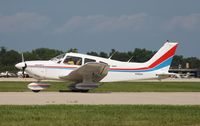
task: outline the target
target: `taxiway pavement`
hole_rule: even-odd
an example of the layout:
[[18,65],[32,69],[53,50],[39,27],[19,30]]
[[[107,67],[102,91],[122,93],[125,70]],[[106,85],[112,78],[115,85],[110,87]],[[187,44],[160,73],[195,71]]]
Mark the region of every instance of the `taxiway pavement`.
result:
[[42,92],[38,93],[28,92],[0,92],[0,105],[38,105],[59,104],[81,104],[94,105],[115,104],[131,104],[129,105],[141,104],[168,105],[200,105],[200,92],[135,92],[127,93],[123,92],[113,93],[77,93],[63,92],[65,93],[57,92]]
[[[200,78],[168,78],[166,79],[162,79],[161,81],[156,79],[150,80],[152,79],[148,80],[149,79],[145,80],[134,80],[129,82],[200,82]],[[0,78],[0,82],[2,81],[17,82],[15,81],[19,82],[17,81],[28,82],[32,82],[37,81],[36,79],[32,78]],[[49,81],[60,82],[62,81],[54,80],[42,80],[45,81]]]

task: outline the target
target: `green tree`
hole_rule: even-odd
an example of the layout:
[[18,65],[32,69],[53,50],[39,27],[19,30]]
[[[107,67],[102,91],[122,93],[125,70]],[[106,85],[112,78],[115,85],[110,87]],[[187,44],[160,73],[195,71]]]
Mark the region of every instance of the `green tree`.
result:
[[[112,58],[110,59],[113,59],[123,61],[128,61],[133,55],[133,59],[130,61],[139,62],[144,62],[149,60],[149,59],[157,52],[144,49],[136,48],[134,51],[122,52],[117,51],[114,49],[113,48],[109,54],[102,51],[99,53],[93,51],[86,53],[89,55],[97,56],[107,58],[113,54],[114,54]],[[16,63],[21,62],[21,53],[18,52],[14,50],[8,50],[4,47],[0,47],[0,71],[17,71],[17,70],[14,66]],[[53,49],[43,48],[39,48],[34,50],[25,52],[23,53],[24,55],[25,61],[34,60],[48,60],[54,57],[63,53],[63,51]],[[171,67],[174,68],[178,68],[179,64],[181,64],[183,69],[184,67],[185,69],[186,63],[189,63],[191,69],[192,68],[199,68],[200,70],[200,59],[199,59],[195,57],[188,57],[184,58],[183,56],[179,55],[175,55],[173,59]],[[68,52],[77,52],[79,51],[75,48],[72,48],[67,51]]]
[[5,47],[1,47],[0,54],[0,63],[1,67],[3,64],[5,55],[7,51]]
[[99,55],[99,56],[104,58],[108,58],[108,54],[104,52],[100,52]]
[[92,52],[87,52],[88,55],[97,56],[99,56],[97,52],[90,51]]
[[182,67],[183,63],[183,59],[184,61],[183,56],[175,55],[173,58],[171,66],[171,68],[176,69],[178,69],[178,66],[181,65]]
[[150,50],[136,48],[133,53],[133,58],[135,62],[144,62],[148,61],[152,56],[153,58],[153,55],[157,52],[149,51]]
[[23,52],[24,58],[25,61],[38,60],[38,59],[37,55],[31,52]]
[[70,48],[67,52],[69,52],[78,53],[78,49],[74,48]]
[[127,60],[131,57],[127,54],[129,53],[124,52],[120,52],[116,51],[114,55],[113,54],[112,59],[122,61],[129,61]]
[[0,70],[1,72],[6,71],[16,71],[16,68],[13,66],[17,63],[20,62],[20,57],[19,53],[13,50],[6,51],[8,50],[4,47],[2,47],[0,51]]
[[[189,63],[190,68],[194,69],[195,68],[200,68],[200,60],[198,58],[194,57],[187,57],[189,58],[185,58],[183,63],[184,65],[184,69],[187,62],[188,63]],[[182,64],[182,66],[183,66],[183,65]]]
[[40,49],[36,49],[32,51],[33,55],[33,57],[36,57],[36,59],[41,60],[47,60],[51,59],[51,58],[61,54],[64,52],[61,51],[52,49],[44,48],[38,48]]
[[4,54],[2,62],[3,65],[9,66],[17,63],[20,62],[21,58],[19,53],[13,50],[9,50],[11,51],[8,51]]

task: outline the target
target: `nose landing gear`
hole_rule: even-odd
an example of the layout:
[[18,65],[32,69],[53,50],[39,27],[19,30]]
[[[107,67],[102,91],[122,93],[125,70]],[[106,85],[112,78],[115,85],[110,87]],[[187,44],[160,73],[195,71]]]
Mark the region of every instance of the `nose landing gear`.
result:
[[35,93],[37,93],[41,91],[42,90],[46,89],[50,87],[50,84],[39,82],[35,82],[28,84],[28,86],[27,87]]

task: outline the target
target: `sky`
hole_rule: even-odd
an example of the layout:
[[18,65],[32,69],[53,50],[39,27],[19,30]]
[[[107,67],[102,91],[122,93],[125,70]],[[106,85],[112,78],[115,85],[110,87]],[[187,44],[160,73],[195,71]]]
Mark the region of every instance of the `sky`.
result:
[[137,48],[145,48],[149,50],[158,50],[163,45],[166,40],[175,41],[179,41],[179,46],[177,50],[177,54],[187,57],[194,56],[200,58],[200,0],[0,0],[0,46],[4,46],[8,49],[13,49],[21,52],[43,47],[56,49],[66,51],[70,48],[77,48],[81,54],[92,51],[100,52],[101,51],[108,52],[112,49],[115,49],[119,51],[131,51]]

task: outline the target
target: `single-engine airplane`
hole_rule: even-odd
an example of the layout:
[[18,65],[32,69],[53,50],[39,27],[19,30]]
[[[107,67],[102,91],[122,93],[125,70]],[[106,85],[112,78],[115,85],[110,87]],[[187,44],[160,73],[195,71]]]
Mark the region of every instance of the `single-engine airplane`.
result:
[[38,80],[37,82],[31,83],[28,86],[28,88],[35,92],[38,92],[47,88],[51,85],[47,84],[41,82],[41,80],[46,80],[51,79],[57,80],[70,81],[75,82],[68,87],[72,91],[77,91],[86,92],[91,89],[99,87],[99,82],[106,82],[127,81],[139,79],[158,79],[170,76],[172,73],[167,72],[169,69],[178,44],[177,42],[166,42],[149,61],[142,63],[129,62],[125,62],[104,58],[76,53],[68,53],[60,55],[48,61],[25,61],[22,54],[22,62],[15,65],[18,69],[22,69],[23,72],[27,72],[30,76]]

